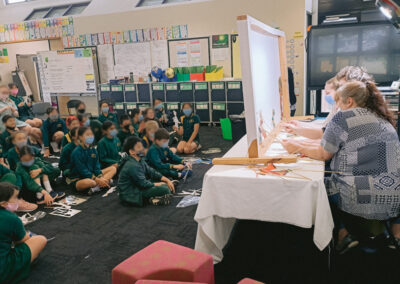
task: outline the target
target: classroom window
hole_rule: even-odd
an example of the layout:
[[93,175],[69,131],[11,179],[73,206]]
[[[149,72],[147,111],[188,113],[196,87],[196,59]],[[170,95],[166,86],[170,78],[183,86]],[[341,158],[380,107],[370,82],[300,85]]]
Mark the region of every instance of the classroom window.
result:
[[187,2],[192,1],[190,0],[140,0],[137,5],[137,7],[154,6],[158,5],[174,3]]
[[[85,9],[90,3],[91,2],[86,2],[84,3],[80,3],[69,5],[57,6],[37,9],[33,10],[28,16],[25,20],[30,20],[57,17],[75,15],[82,13]],[[19,1],[17,0],[6,0],[9,1]]]
[[11,4],[12,4],[24,2],[26,2],[29,0],[5,0],[5,4],[8,4],[6,5]]

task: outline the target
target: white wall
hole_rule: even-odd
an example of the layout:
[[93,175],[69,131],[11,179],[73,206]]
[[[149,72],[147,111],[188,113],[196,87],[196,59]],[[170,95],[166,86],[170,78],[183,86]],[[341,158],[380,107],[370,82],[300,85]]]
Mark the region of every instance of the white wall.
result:
[[44,41],[39,41],[20,43],[6,44],[0,45],[0,49],[7,48],[9,57],[9,63],[0,63],[0,85],[11,83],[12,79],[11,72],[15,70],[17,66],[16,55],[19,54],[34,54],[40,51],[49,51],[49,44],[47,40],[42,40]]

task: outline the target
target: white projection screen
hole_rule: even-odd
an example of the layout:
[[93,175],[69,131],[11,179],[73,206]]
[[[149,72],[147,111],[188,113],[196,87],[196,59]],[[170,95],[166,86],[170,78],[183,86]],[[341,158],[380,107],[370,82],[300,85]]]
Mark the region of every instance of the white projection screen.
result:
[[240,16],[238,19],[238,27],[240,42],[240,51],[246,120],[247,135],[249,150],[249,157],[262,157],[268,149],[271,142],[275,138],[274,134],[279,130],[279,124],[284,117],[289,117],[289,101],[288,92],[285,41],[285,36],[284,32],[272,28],[248,16]]

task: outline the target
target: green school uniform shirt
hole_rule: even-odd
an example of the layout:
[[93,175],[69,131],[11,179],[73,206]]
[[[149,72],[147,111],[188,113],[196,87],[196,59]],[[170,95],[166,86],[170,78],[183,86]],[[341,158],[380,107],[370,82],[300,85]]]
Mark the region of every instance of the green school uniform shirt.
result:
[[110,113],[110,112],[105,116],[102,112],[99,116],[98,120],[102,123],[103,123],[108,120],[114,123],[117,127],[119,126],[117,117],[115,113]]
[[[194,131],[194,125],[196,124],[200,124],[200,120],[199,116],[193,114],[189,117],[183,116],[182,115],[180,120],[181,122],[180,126],[184,127],[183,128],[183,139],[184,141],[188,141],[193,133]],[[200,142],[199,133],[198,133],[194,140],[194,141],[199,142]]]
[[138,132],[139,126],[141,124],[137,123],[133,123],[132,121],[132,125],[134,128],[135,134],[139,136],[139,130]]
[[117,188],[119,192],[119,196],[121,201],[125,201],[138,206],[143,206],[143,200],[142,191],[154,187],[154,182],[158,182],[162,179],[162,175],[152,168],[146,163],[144,159],[138,161],[134,158],[129,156],[125,158],[121,161],[121,165],[119,171],[120,173]]
[[[0,114],[0,130],[3,131],[4,131],[6,127],[2,121],[2,118],[6,115],[8,115],[15,116],[9,108],[8,110],[4,111]],[[17,109],[17,107],[14,102],[10,99],[9,98],[5,100],[0,100],[0,109],[4,107],[10,106],[16,109]],[[28,124],[17,118],[15,118],[16,122],[16,127],[23,127],[28,126]]]
[[69,143],[62,149],[59,162],[59,168],[64,172],[71,169],[71,156],[73,151],[77,146],[76,144],[72,142],[73,143]]
[[94,135],[95,139],[95,144],[97,144],[101,139],[103,135],[102,130],[102,124],[99,120],[93,119],[91,119],[90,122],[90,127]]
[[121,149],[126,139],[132,136],[137,136],[134,132],[133,135],[130,131],[126,131],[128,132],[121,130],[123,129],[120,129],[117,136],[119,138],[121,145]]
[[1,153],[1,157],[5,157],[4,158],[7,156],[7,152],[12,148],[15,146],[12,143],[11,135],[9,131],[5,130],[0,135],[0,142],[2,149]]
[[153,143],[147,136],[143,136],[142,141],[142,143],[145,149],[149,149],[150,147]]
[[[18,96],[13,97],[15,96],[10,95],[9,98],[14,102],[17,107],[20,119],[24,121],[27,119],[33,118],[32,117],[32,115],[30,111],[30,107],[27,106],[23,98],[24,97]],[[24,102],[24,105],[21,107],[17,106],[22,102]]]
[[41,128],[42,134],[43,143],[45,147],[49,147],[51,141],[53,136],[56,132],[61,131],[65,134],[68,133],[68,130],[65,123],[63,119],[59,118],[55,120],[54,121],[49,118],[47,118],[43,123]]
[[[17,152],[15,147],[12,147],[7,153],[7,159],[11,170],[15,171],[17,167],[17,165],[20,160],[19,155]],[[38,148],[34,147],[31,148],[34,150],[35,157],[42,158],[44,158],[43,157],[40,150]]]
[[27,190],[35,192],[40,192],[44,189],[40,185],[36,183],[30,175],[30,171],[37,169],[42,169],[42,173],[37,177],[41,177],[48,174],[49,180],[53,180],[59,176],[60,172],[59,168],[54,168],[51,164],[42,160],[41,158],[35,157],[34,160],[34,164],[29,167],[24,166],[19,162],[16,169],[16,174],[21,177],[22,183],[22,187]]
[[102,168],[105,168],[110,166],[114,164],[118,164],[120,160],[121,157],[119,153],[121,150],[121,143],[118,137],[109,138],[107,137],[103,137],[99,142],[97,146],[97,148],[99,155],[99,160]]
[[71,157],[71,169],[70,178],[78,178],[82,179],[89,178],[93,179],[93,178],[101,176],[102,174],[99,161],[98,154],[96,150],[93,146],[89,147],[85,147],[79,144],[73,151]]
[[4,209],[0,209],[0,283],[16,283],[26,278],[29,274],[30,268],[31,252],[28,246],[24,243],[16,245],[12,249],[12,243],[20,241],[25,237],[26,233],[22,222],[17,215]]
[[72,141],[71,137],[71,133],[69,131],[68,133],[64,135],[61,142],[61,146],[64,147]]
[[173,166],[177,164],[182,164],[184,161],[184,159],[174,154],[173,153],[169,148],[162,148],[158,146],[154,143],[149,149],[146,156],[146,161],[147,159],[148,164],[157,170],[168,169],[173,169]]

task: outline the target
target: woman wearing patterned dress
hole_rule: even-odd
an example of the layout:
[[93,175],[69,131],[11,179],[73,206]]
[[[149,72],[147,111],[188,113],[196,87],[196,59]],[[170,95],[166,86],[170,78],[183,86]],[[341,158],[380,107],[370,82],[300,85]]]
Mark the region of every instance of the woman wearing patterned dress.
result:
[[[370,82],[365,83],[357,81],[351,81],[340,87],[337,93],[337,103],[341,110],[332,119],[327,126],[321,141],[321,145],[315,146],[305,146],[293,140],[284,141],[283,144],[289,153],[300,153],[314,159],[325,161],[331,159],[331,168],[334,173],[326,179],[326,186],[332,204],[339,209],[339,216],[355,216],[371,220],[386,220],[398,217],[400,208],[400,143],[395,127],[394,117],[374,83]],[[346,230],[345,226],[339,226],[339,242],[337,248],[341,253],[358,244],[356,238]],[[400,243],[400,222],[394,222],[392,229],[397,242]]]

